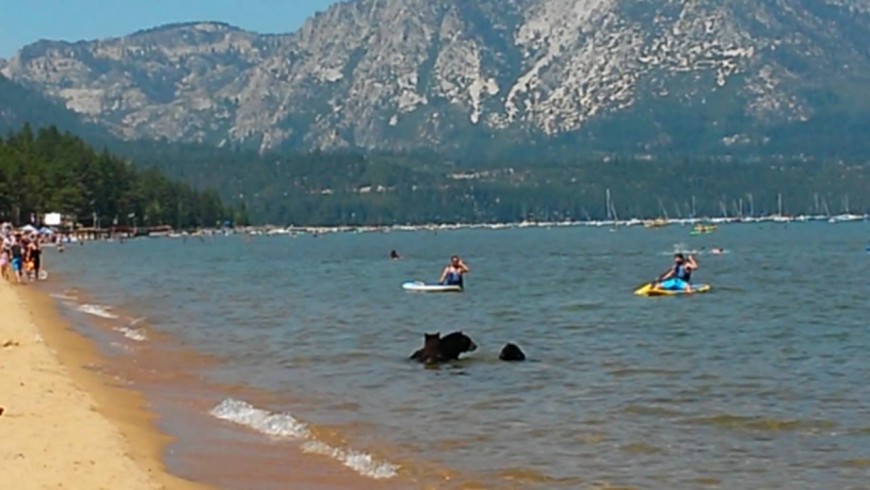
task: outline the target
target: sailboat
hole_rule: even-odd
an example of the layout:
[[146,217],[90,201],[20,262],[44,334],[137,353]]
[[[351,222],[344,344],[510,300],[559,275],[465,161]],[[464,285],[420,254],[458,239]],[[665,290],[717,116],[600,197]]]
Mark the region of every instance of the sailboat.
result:
[[788,217],[784,216],[783,211],[783,203],[782,194],[778,192],[777,205],[777,215],[773,217],[773,221],[778,222],[788,222],[792,220]]
[[658,228],[663,227],[668,225],[669,223],[667,212],[661,199],[659,199],[660,210],[661,210],[663,217],[657,218],[653,220],[646,220],[643,224],[645,228]]
[[608,221],[611,221],[613,226],[610,229],[611,232],[616,231],[616,227],[619,223],[619,219],[614,205],[612,200],[610,188],[606,188],[606,209]]
[[831,217],[828,222],[835,223],[840,222],[857,221],[863,219],[863,216],[852,214],[850,210],[849,201],[849,197],[847,193],[842,199],[843,213],[839,215]]

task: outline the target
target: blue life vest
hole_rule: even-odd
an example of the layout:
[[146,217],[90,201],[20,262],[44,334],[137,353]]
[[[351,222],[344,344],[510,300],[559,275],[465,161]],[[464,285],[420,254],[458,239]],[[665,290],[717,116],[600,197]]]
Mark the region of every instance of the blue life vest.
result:
[[691,271],[687,268],[686,268],[684,264],[676,265],[675,273],[675,277],[681,280],[686,282],[690,282],[691,278]]

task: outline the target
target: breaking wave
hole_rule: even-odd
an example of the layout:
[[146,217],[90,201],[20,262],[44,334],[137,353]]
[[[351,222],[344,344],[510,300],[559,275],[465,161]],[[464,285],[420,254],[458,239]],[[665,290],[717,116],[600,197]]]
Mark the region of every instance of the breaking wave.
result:
[[109,307],[99,305],[87,304],[82,304],[77,307],[78,311],[95,316],[107,319],[117,319],[118,315],[110,312]]
[[211,410],[210,414],[219,419],[235,423],[273,437],[304,441],[300,449],[307,453],[323,455],[333,458],[361,475],[374,479],[387,479],[396,476],[399,466],[385,461],[377,461],[372,455],[350,449],[334,447],[315,439],[313,434],[306,424],[298,420],[289,413],[274,413],[254,406],[246,402],[233,399],[225,399]]

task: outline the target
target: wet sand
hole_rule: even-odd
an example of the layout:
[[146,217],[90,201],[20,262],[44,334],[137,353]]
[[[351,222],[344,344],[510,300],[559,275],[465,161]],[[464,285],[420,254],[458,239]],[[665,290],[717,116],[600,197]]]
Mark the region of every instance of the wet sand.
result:
[[29,285],[21,287],[0,281],[0,388],[0,435],[0,464],[3,475],[0,487],[19,490],[53,488],[82,489],[167,489],[190,490],[207,488],[169,475],[161,461],[162,447],[170,440],[155,429],[150,414],[143,409],[144,399],[133,391],[110,386],[101,374],[85,367],[99,360],[92,345],[69,328],[57,315],[49,298]]

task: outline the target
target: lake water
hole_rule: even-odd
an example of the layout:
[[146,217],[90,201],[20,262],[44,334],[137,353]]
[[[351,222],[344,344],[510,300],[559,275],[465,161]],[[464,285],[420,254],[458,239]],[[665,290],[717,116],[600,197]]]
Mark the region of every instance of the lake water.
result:
[[[867,223],[833,224],[731,224],[710,235],[691,237],[687,226],[656,229],[561,228],[303,236],[149,239],[74,247],[47,265],[90,294],[91,302],[146,316],[148,325],[221,360],[206,373],[217,380],[294,396],[286,406],[255,407],[231,398],[213,410],[213,415],[274,436],[305,442],[307,451],[327,453],[370,478],[387,478],[416,460],[441,465],[494,488],[699,488],[868,489],[870,485],[870,257],[865,250],[870,231]],[[631,291],[668,268],[674,248],[726,248],[726,255],[699,254],[701,268],[693,279],[715,286],[711,294],[680,298],[640,298]],[[433,370],[408,361],[407,356],[422,345],[423,332],[465,331],[480,347],[462,361]],[[406,279],[436,280],[449,255],[460,253],[471,267],[464,294],[408,294],[399,287]],[[336,450],[318,442],[307,427],[344,427],[348,448]],[[530,358],[526,363],[504,363],[496,359],[503,343],[518,343]],[[402,261],[387,260],[391,248],[402,253]]]

